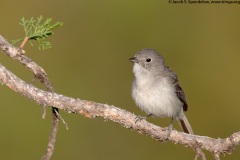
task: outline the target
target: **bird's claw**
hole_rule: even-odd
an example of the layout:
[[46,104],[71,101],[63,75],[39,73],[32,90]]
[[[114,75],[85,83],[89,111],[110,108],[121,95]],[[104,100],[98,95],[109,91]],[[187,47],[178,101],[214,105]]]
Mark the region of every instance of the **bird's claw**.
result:
[[169,127],[166,128],[167,135],[165,140],[167,140],[165,141],[169,140],[173,127],[171,123],[169,126]]
[[145,120],[147,119],[147,116],[136,116],[135,119],[135,125],[138,121]]

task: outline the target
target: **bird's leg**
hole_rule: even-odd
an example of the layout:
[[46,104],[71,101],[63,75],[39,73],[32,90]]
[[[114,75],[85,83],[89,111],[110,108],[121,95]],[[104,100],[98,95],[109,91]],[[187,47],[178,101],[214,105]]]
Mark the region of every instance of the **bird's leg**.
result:
[[171,132],[173,128],[173,124],[174,118],[172,116],[171,121],[171,122],[167,129],[167,138],[165,139],[169,139]]
[[136,116],[135,121],[136,124],[139,120],[140,121],[144,119],[145,120],[149,117],[153,115],[151,114],[149,114],[145,116],[139,116],[141,115]]

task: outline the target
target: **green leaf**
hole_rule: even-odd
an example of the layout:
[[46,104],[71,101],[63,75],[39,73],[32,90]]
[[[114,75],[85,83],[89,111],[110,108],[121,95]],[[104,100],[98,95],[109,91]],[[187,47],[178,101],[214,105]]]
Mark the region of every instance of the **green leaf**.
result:
[[[52,23],[52,19],[47,17],[45,21],[42,15],[35,20],[32,16],[29,20],[28,20],[23,17],[21,20],[20,25],[23,26],[25,34],[25,37],[28,37],[28,40],[34,40],[38,42],[38,48],[43,50],[47,49],[52,48],[52,46],[50,42],[49,42],[45,40],[50,36],[54,34],[53,31],[55,29],[63,25],[63,23],[61,22],[57,22],[53,24],[50,23]],[[23,41],[24,38],[19,38],[21,39],[13,40],[13,42],[14,44],[18,42]],[[31,42],[29,43],[32,45],[33,45]]]

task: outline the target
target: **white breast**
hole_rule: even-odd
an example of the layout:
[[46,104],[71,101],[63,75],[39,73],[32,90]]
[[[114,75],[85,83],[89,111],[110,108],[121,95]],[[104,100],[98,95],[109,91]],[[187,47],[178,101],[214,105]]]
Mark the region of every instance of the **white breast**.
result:
[[152,75],[144,73],[142,76],[141,72],[136,72],[139,74],[135,75],[135,80],[133,84],[132,96],[138,106],[148,114],[152,114],[157,117],[177,117],[180,112],[182,112],[182,103],[176,95],[174,86],[169,80],[167,77],[153,77]]

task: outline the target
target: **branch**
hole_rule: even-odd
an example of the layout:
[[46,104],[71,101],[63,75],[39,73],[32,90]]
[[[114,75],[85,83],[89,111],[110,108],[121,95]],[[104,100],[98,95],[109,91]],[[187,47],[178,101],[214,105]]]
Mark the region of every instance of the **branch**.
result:
[[8,43],[6,39],[4,39],[0,34],[0,48],[3,52],[4,53],[13,59],[18,61],[32,71],[35,76],[39,79],[42,84],[46,87],[47,91],[54,91],[54,90],[51,84],[49,79],[48,78],[46,73],[43,68],[42,68],[36,63],[31,59],[24,54],[22,49],[20,48],[13,47],[12,45]]
[[[116,107],[111,105],[103,104],[98,103],[86,100],[76,99],[55,93],[56,92],[51,91],[51,85],[47,86],[50,82],[45,80],[46,78],[40,79],[46,75],[45,71],[34,63],[31,59],[27,58],[22,58],[26,56],[20,51],[22,50],[11,46],[4,38],[0,36],[0,47],[2,51],[14,59],[18,60],[32,70],[35,75],[39,77],[40,81],[48,87],[48,91],[44,91],[39,89],[32,85],[25,82],[9,71],[2,65],[0,63],[0,82],[8,86],[12,90],[29,99],[34,101],[38,104],[42,106],[52,106],[65,111],[68,113],[73,113],[80,114],[86,117],[90,118],[101,117],[105,119],[113,121],[121,125],[126,128],[135,130],[142,134],[144,134],[153,138],[158,141],[163,142],[167,139],[172,142],[177,144],[181,144],[187,147],[195,149],[199,147],[208,151],[214,155],[215,159],[221,159],[218,157],[222,154],[231,154],[236,147],[240,144],[240,132],[235,133],[224,139],[216,139],[209,137],[204,136],[192,135],[181,132],[174,130],[171,131],[170,136],[168,130],[155,125],[144,120],[135,123],[137,116],[134,114],[122,109]],[[55,137],[53,143],[53,145],[55,141]],[[35,67],[31,67],[35,65]]]
[[28,37],[25,37],[21,44],[20,44],[19,48],[23,49],[24,46],[29,39]]
[[[48,78],[46,73],[43,68],[42,68],[36,63],[31,59],[24,54],[22,48],[28,39],[29,38],[25,38],[23,42],[20,47],[21,48],[17,48],[8,43],[6,39],[4,39],[0,34],[0,49],[7,55],[15,60],[19,61],[22,64],[33,72],[34,75],[33,84],[36,78],[39,79],[42,84],[46,87],[47,91],[52,92],[54,92],[54,90]],[[55,108],[53,108],[52,121],[51,131],[47,148],[46,153],[42,159],[47,160],[49,160],[51,157],[53,153],[56,137],[58,126],[58,118],[60,117],[60,119],[61,119],[60,115],[56,113],[59,111]],[[43,105],[43,116],[41,117],[45,118],[46,112],[46,106]]]
[[[59,94],[51,92],[44,91],[37,88],[32,85],[25,82],[20,79],[0,64],[0,82],[6,85],[13,90],[21,95],[26,97],[29,99],[34,101],[40,105],[47,106],[52,106],[70,113],[80,114],[88,118],[103,117],[104,119],[111,120],[122,125],[124,127],[130,129],[136,130],[140,133],[151,137],[158,141],[163,142],[165,141],[168,134],[168,130],[155,125],[144,120],[135,123],[136,115],[125,110],[110,105],[98,103],[86,100],[76,99]],[[173,129],[170,135],[169,140],[177,144],[181,144],[194,149],[200,147],[208,151],[217,157],[221,154],[231,154],[236,146],[240,144],[240,132],[235,133],[224,139],[216,139],[204,136],[191,135],[181,132],[174,130]]]

